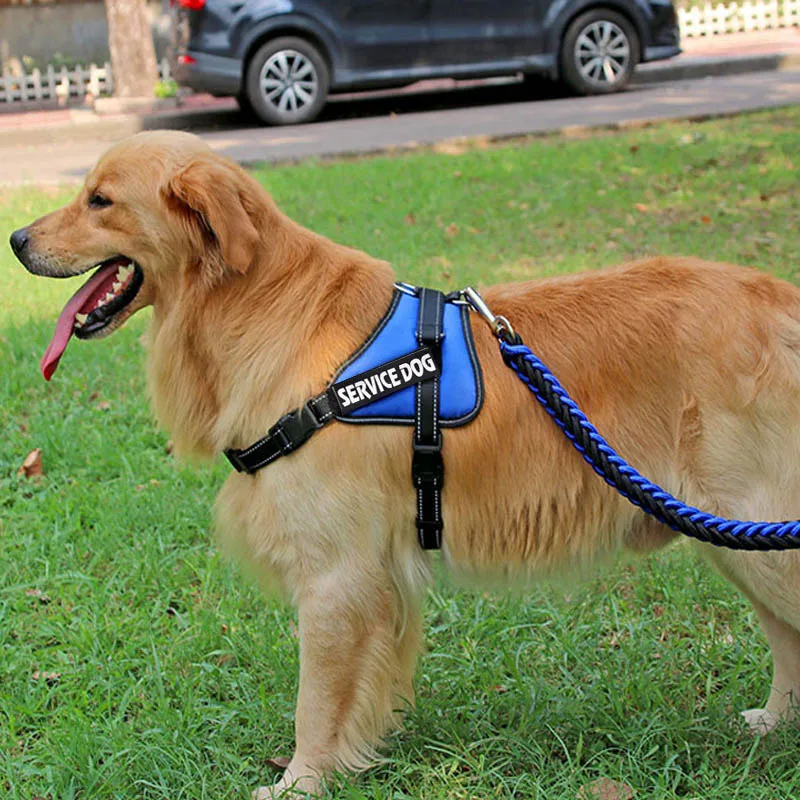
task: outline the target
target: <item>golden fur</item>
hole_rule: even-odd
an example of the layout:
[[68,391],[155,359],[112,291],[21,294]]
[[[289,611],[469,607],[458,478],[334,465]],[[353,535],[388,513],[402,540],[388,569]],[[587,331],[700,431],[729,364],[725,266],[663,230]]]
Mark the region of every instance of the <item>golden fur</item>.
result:
[[[373,328],[389,302],[394,275],[388,264],[313,234],[286,218],[255,179],[187,134],[149,132],[116,145],[100,160],[75,202],[29,226],[31,258],[41,274],[79,272],[117,252],[136,259],[145,272],[144,288],[130,310],[153,304],[149,381],[156,413],[183,454],[209,456],[259,439],[278,417],[324,387],[336,369]],[[690,259],[655,258],[614,269],[486,289],[484,295],[494,312],[508,317],[620,453],[667,490],[706,510],[744,519],[800,518],[800,289],[754,270]],[[301,669],[296,718],[296,752],[283,779],[257,796],[277,795],[293,782],[312,793],[331,769],[368,765],[397,708],[413,699],[412,678],[421,642],[420,601],[430,575],[429,557],[416,545],[409,428],[333,424],[298,451],[252,476],[230,474],[215,507],[222,538],[260,573],[275,578],[299,607]],[[674,535],[636,510],[593,474],[501,359],[487,326],[475,320],[473,333],[485,376],[486,401],[477,420],[445,436],[444,560],[460,573],[511,577],[589,562],[623,547],[646,551],[668,542]],[[745,554],[706,548],[716,565],[753,601],[773,651],[773,687],[765,707],[745,713],[752,726],[765,731],[790,714],[800,694],[800,558],[797,554]],[[98,190],[115,202],[102,212],[87,208],[87,197]]]

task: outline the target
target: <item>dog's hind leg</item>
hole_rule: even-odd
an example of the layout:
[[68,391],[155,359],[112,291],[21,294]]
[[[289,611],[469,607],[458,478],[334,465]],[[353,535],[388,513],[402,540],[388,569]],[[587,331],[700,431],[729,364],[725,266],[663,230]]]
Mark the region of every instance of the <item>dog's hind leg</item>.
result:
[[375,749],[394,722],[398,710],[410,700],[411,682],[419,646],[421,625],[419,607],[403,603],[389,575],[381,570],[371,571],[349,567],[308,582],[299,596],[300,677],[296,716],[296,751],[282,779],[273,787],[261,788],[255,795],[258,799],[276,797],[291,790],[317,793],[326,775],[337,769],[357,769],[367,767],[375,758]]
[[753,732],[759,734],[766,734],[782,721],[796,719],[800,697],[800,633],[786,622],[780,619],[761,603],[754,601],[754,606],[758,614],[762,628],[770,644],[773,660],[773,678],[770,693],[765,707],[752,709],[743,712],[743,716]]
[[743,715],[753,733],[766,734],[781,722],[796,719],[800,710],[800,552],[772,553],[743,553],[705,547],[707,553],[722,573],[738,586],[753,604],[770,647],[773,660],[773,677],[771,689],[765,706],[744,711]]

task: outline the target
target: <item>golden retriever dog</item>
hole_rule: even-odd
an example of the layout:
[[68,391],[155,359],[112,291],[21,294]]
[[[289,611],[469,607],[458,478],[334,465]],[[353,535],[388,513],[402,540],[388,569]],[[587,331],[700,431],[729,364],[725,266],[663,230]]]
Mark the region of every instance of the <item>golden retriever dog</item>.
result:
[[[280,416],[324,389],[338,368],[371,332],[390,303],[395,275],[389,264],[314,234],[287,218],[252,176],[189,134],[151,131],[114,145],[92,169],[75,201],[12,234],[12,247],[31,273],[55,278],[95,271],[62,312],[42,369],[51,374],[72,333],[86,340],[108,335],[144,306],[153,306],[149,352],[149,385],[155,412],[182,454],[212,458],[260,439]],[[678,497],[704,510],[740,519],[775,520],[800,518],[800,289],[752,269],[688,259],[655,258],[612,269],[484,289],[491,310],[507,317],[561,381],[612,445],[644,474]],[[221,539],[260,573],[277,581],[299,609],[300,671],[295,752],[281,781],[256,791],[257,798],[277,797],[294,789],[316,794],[331,771],[367,767],[404,704],[413,701],[413,678],[421,643],[421,599],[431,576],[431,556],[417,545],[409,427],[333,423],[297,451],[253,475],[231,473],[215,504]],[[627,547],[642,552],[661,547],[676,536],[623,499],[592,472],[502,359],[489,327],[473,315],[474,336],[485,379],[485,403],[476,420],[445,435],[444,563],[455,572],[516,580],[591,561]],[[698,544],[754,605],[772,650],[775,674],[765,706],[744,713],[749,724],[762,733],[791,716],[800,697],[800,554],[733,552]]]

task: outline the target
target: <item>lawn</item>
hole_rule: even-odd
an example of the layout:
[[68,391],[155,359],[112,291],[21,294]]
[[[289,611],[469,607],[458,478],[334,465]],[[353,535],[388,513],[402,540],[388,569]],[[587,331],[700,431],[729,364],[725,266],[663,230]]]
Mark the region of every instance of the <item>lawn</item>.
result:
[[[273,598],[265,602],[250,580],[218,554],[210,528],[210,505],[228,470],[222,463],[194,468],[176,463],[150,417],[143,378],[145,314],[101,344],[73,343],[51,385],[38,375],[38,362],[69,287],[27,276],[4,245],[0,250],[0,630],[0,796],[9,800],[242,799],[271,774],[265,759],[291,752],[298,655],[292,611]],[[637,798],[790,798],[800,785],[799,730],[786,728],[763,740],[744,734],[735,712],[763,702],[771,680],[768,653],[751,609],[683,543],[647,560],[622,559],[593,576],[511,597],[438,583],[427,602],[427,652],[418,671],[418,705],[404,731],[389,738],[384,764],[354,779],[338,779],[331,795],[340,798],[530,798],[575,800],[586,785],[603,777],[629,785]],[[556,137],[344,161],[254,169],[287,212],[308,227],[392,261],[403,279],[444,288],[565,273],[655,253],[684,253],[751,264],[796,281],[800,186],[796,149],[800,108],[695,124],[677,124],[577,139]],[[66,200],[72,191],[25,189],[0,195],[1,236]],[[45,474],[39,482],[16,476],[26,453],[41,447]]]

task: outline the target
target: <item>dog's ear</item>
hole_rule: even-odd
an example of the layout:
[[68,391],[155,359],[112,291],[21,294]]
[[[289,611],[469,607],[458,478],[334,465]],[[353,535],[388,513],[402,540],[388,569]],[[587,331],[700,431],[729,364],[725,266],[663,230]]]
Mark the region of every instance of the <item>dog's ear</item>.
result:
[[235,271],[241,274],[245,273],[255,257],[260,237],[255,223],[258,203],[252,184],[253,179],[237,166],[212,153],[196,155],[169,179],[167,192],[171,199],[176,200],[197,217],[206,234],[211,236],[218,246],[222,260]]

